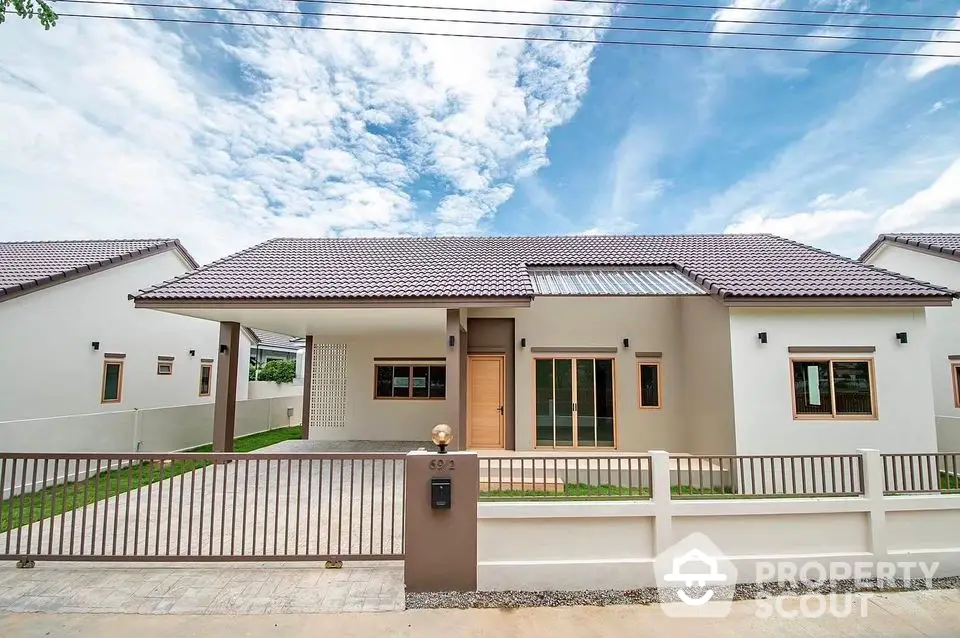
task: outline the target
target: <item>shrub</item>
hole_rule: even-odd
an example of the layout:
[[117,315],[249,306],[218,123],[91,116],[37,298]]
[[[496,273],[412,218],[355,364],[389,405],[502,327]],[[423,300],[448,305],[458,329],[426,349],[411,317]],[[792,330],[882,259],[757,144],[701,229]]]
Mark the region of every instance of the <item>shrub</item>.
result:
[[277,383],[288,383],[293,381],[296,375],[296,364],[294,360],[270,360],[260,369],[259,380],[268,381],[273,381]]

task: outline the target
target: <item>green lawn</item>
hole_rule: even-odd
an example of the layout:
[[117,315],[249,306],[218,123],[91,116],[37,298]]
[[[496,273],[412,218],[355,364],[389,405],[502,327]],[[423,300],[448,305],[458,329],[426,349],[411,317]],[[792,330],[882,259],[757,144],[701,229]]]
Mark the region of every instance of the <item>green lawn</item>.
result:
[[[480,498],[493,500],[518,498],[555,499],[617,498],[637,498],[646,499],[650,498],[649,488],[608,485],[592,485],[580,483],[564,484],[561,492],[550,492],[531,490],[493,490],[480,493]],[[671,491],[673,495],[683,495],[716,496],[733,495],[732,488],[708,488],[693,488],[686,486],[672,486]]]
[[[198,459],[164,463],[153,462],[112,470],[105,470],[85,480],[53,486],[37,492],[17,496],[0,502],[0,533],[34,521],[53,516],[159,481],[206,466],[209,462]],[[299,438],[301,433],[299,426],[276,429],[234,439],[235,451],[242,453],[253,451],[282,441]],[[199,453],[211,451],[213,446],[205,445],[187,451]],[[95,462],[90,465],[95,470]],[[87,469],[84,461],[82,468]]]

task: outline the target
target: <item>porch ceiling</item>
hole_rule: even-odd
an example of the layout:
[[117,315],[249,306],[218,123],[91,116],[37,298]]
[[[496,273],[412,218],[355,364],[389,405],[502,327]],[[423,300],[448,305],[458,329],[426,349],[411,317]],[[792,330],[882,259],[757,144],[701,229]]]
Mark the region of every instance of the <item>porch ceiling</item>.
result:
[[184,307],[180,308],[164,308],[166,312],[215,321],[237,322],[244,326],[299,336],[304,335],[349,337],[389,332],[443,332],[446,328],[446,308],[300,308],[292,307],[278,308]]

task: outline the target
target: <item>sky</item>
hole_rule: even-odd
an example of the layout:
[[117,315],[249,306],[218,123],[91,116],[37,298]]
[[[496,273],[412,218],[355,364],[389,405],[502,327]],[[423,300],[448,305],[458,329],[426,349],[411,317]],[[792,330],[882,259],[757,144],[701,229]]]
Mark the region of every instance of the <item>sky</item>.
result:
[[[543,0],[378,0],[386,8],[291,0],[165,0],[174,4],[240,9],[203,11],[60,2],[58,12],[277,24],[267,28],[62,17],[51,31],[13,16],[0,26],[0,240],[177,237],[202,264],[273,237],[383,235],[769,232],[856,257],[879,232],[960,231],[960,59],[841,55],[843,49],[959,54],[960,0],[687,0],[719,8],[701,9]],[[279,25],[491,34],[589,40],[597,39],[805,49],[799,53],[397,35],[283,28]],[[762,12],[772,8],[944,14],[937,20]],[[528,22],[528,27],[363,18],[358,15]],[[440,10],[440,6],[568,13],[566,17]],[[856,42],[834,39],[838,33],[918,40],[914,42]],[[869,29],[890,25],[959,29],[954,32]],[[613,31],[607,27],[699,30],[704,33]],[[729,20],[811,22],[811,26],[750,25]],[[789,33],[790,37],[744,36],[744,31]],[[703,22],[653,21],[649,17],[700,18]],[[396,3],[435,8],[400,9]],[[283,10],[266,16],[251,9]]]

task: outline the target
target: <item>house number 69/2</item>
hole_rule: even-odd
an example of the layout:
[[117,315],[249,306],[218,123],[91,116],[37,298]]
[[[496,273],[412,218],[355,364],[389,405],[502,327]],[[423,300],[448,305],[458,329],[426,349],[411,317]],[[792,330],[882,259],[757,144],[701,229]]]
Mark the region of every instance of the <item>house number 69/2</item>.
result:
[[452,471],[455,470],[455,462],[452,460],[444,460],[436,459],[430,461],[429,467],[431,470],[438,471],[448,470]]

